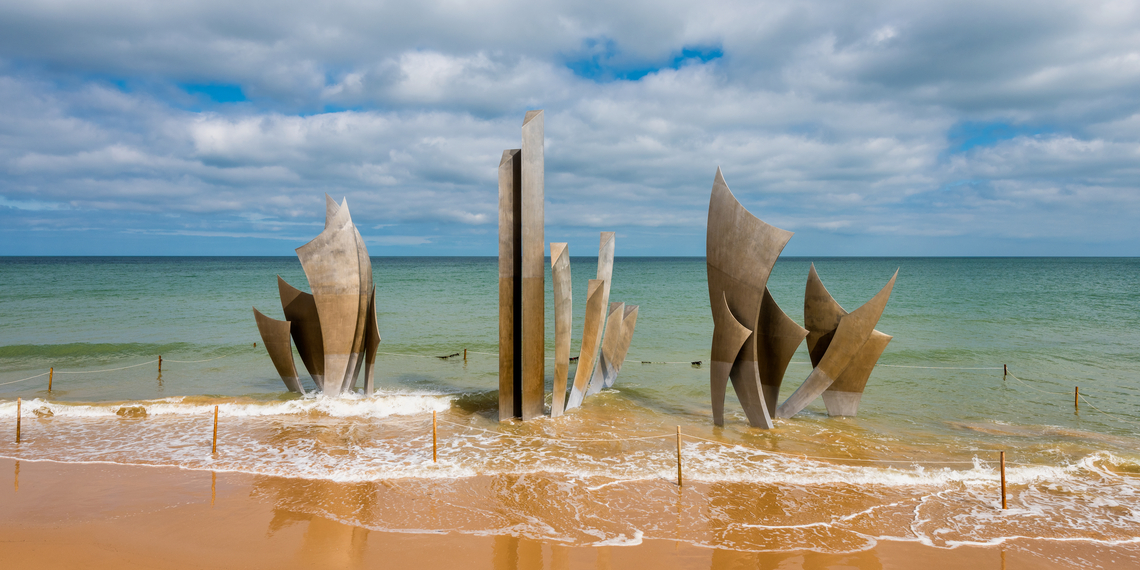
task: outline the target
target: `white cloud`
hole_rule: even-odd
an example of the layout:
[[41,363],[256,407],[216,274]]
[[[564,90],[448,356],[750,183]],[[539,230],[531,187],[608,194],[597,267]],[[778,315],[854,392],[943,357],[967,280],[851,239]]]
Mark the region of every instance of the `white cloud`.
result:
[[[60,1],[0,5],[0,206],[14,208],[4,223],[53,224],[51,216],[98,210],[100,218],[149,232],[130,212],[161,212],[181,216],[150,229],[222,237],[296,234],[287,224],[306,223],[323,212],[322,193],[347,196],[359,221],[395,234],[368,238],[390,246],[466,247],[485,239],[484,253],[494,253],[494,236],[473,235],[497,224],[496,166],[502,149],[517,147],[522,114],[528,108],[546,108],[547,221],[555,233],[629,229],[629,246],[668,254],[673,243],[650,235],[701,235],[713,171],[720,165],[737,196],[764,218],[803,231],[935,236],[1048,236],[1043,219],[1077,239],[1135,240],[1140,150],[1140,14],[1133,3],[1051,1],[1047,7],[979,2],[952,6],[937,2],[720,2],[698,6],[688,2],[448,2],[321,5],[200,1],[91,3]],[[1016,135],[982,140],[961,151],[950,138],[957,124],[1024,126]],[[566,63],[589,56],[621,73],[642,69],[637,80],[577,77]],[[249,101],[213,105],[181,85],[238,85]],[[684,48],[721,48],[721,58],[673,64]]]

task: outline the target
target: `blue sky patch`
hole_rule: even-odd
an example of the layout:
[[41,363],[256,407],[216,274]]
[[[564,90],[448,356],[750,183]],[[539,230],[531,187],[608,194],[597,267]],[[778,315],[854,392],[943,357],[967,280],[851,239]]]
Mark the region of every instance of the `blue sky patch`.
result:
[[1031,125],[1016,125],[1004,122],[960,122],[951,127],[947,133],[947,138],[950,143],[948,153],[953,154],[964,153],[975,147],[991,147],[1002,141],[1010,140],[1019,136],[1045,134],[1053,132],[1051,128]]
[[689,63],[706,63],[723,57],[724,53],[720,46],[685,46],[670,55],[666,60],[651,62],[626,58],[612,39],[606,38],[592,38],[584,41],[582,49],[565,62],[566,66],[578,76],[598,82],[624,81],[636,81],[650,74],[666,69],[678,69]]
[[185,84],[181,86],[187,93],[192,94],[204,95],[214,102],[219,103],[229,103],[246,101],[247,99],[239,85],[227,84]]

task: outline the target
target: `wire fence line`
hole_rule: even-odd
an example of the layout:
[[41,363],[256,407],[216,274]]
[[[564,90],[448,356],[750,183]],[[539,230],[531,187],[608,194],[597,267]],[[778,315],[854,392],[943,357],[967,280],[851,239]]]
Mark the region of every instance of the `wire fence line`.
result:
[[426,355],[422,355],[403,353],[398,353],[377,351],[377,354],[389,355],[394,356],[401,356],[423,358],[435,358],[437,359],[441,357],[436,356]]
[[1002,370],[1006,367],[955,367],[933,366],[923,366],[901,365],[877,364],[877,366],[901,368],[924,369],[956,370]]
[[1027,387],[1038,392],[1054,395],[1063,395],[1067,396],[1069,392],[1058,392],[1046,390],[1036,387],[1030,384],[1019,378],[1011,373],[1007,373],[1006,375],[1013,378],[1018,382]]
[[164,363],[197,363],[208,362],[228,357],[233,355],[223,355],[212,358],[199,360],[163,360]]
[[18,380],[12,381],[7,382],[0,384],[0,386],[18,383],[49,375],[49,372],[44,372],[44,373]]
[[1115,418],[1119,421],[1123,421],[1131,424],[1136,425],[1136,422],[1132,421],[1125,417],[1114,413],[1108,412],[1096,406],[1091,402],[1086,399],[1084,395],[1078,393],[1079,399],[1087,404],[1095,410],[1101,413]]
[[[877,363],[875,367],[883,367],[913,369],[946,370],[991,371],[1003,371],[1004,375],[1011,377],[1028,388],[1044,393],[1054,395],[1068,395],[1068,392],[1058,392],[1041,389],[1028,383],[1009,372],[1006,365],[998,367],[933,366],[903,365]],[[639,362],[643,364],[672,364],[700,366],[704,360],[686,361],[656,361],[642,360],[627,356],[627,361]],[[1128,418],[1104,410],[1089,402],[1083,393],[1077,396],[1092,408],[1097,411],[1120,421],[1135,425],[1136,423]],[[498,357],[498,353],[483,352],[471,350],[466,350],[471,353]],[[788,364],[811,365],[809,361],[792,361]],[[406,354],[405,356],[421,356]],[[427,356],[421,357],[432,358]]]
[[[739,448],[762,455],[792,459],[808,459],[829,462],[847,462],[889,465],[978,465],[979,462],[990,463],[984,460],[960,461],[897,459],[881,459],[819,456],[794,453],[783,453],[757,448],[741,443],[719,441],[681,432],[679,426],[676,433],[664,433],[651,435],[605,438],[588,438],[558,437],[505,433],[442,419],[439,423],[454,426],[461,429],[481,432],[496,438],[554,442],[561,443],[603,443],[645,441],[677,438],[678,467],[680,464],[681,444],[685,439],[724,447]],[[95,373],[121,370],[159,362],[155,360],[125,367],[88,371],[73,371],[70,373]],[[1007,371],[1006,374],[1025,386],[1044,393],[1058,395],[1067,395],[1066,393],[1043,390],[1035,387]],[[1078,397],[1099,412],[1115,417],[1120,416],[1100,409],[1078,393]],[[1006,462],[1012,465],[1028,467],[1041,467],[1046,465],[1011,462]],[[1115,475],[1124,476],[1140,476],[1140,473],[1120,472],[1110,472]],[[38,375],[0,385],[24,381],[44,376],[49,373],[43,373]],[[222,357],[209,359],[177,362],[205,362],[215,360]],[[434,428],[437,417],[433,412],[433,442],[435,441]]]
[[232,356],[232,354],[227,354],[208,359],[194,360],[165,360],[160,358],[136,364],[113,368],[93,370],[76,370],[72,371],[55,369],[22,379],[0,383],[1,386],[19,383],[54,374],[94,374],[118,371],[135,368],[158,363],[200,363],[213,361]]
[[[1120,422],[1128,424],[1133,426],[1140,425],[1140,423],[1133,419],[1116,413],[1106,411],[1100,408],[1087,399],[1086,395],[1075,390],[1074,395],[1079,400],[1084,402],[1096,411]],[[1006,372],[1006,375],[1012,378],[1024,386],[1041,393],[1053,395],[1068,396],[1070,392],[1059,392],[1042,389],[1032,385],[1011,373]]]
[[133,365],[125,366],[116,368],[96,370],[70,371],[59,370],[54,372],[57,374],[90,374],[116,371],[139,367],[159,362],[159,359],[153,360]]
[[[939,366],[896,365],[879,363],[875,366],[900,368],[923,369],[958,370],[1003,370],[1004,367],[961,367]],[[701,365],[706,361],[705,359],[685,361],[668,361],[644,360],[631,356],[627,356],[625,360],[645,364],[695,365]],[[442,358],[444,357],[420,355],[401,353],[380,353],[386,354],[427,358]],[[467,353],[498,357],[498,353],[476,351],[467,349]],[[794,364],[801,365],[812,364],[808,361],[792,361],[788,364]],[[548,360],[552,358],[547,357]]]
[[[898,368],[946,370],[1004,370],[1004,376],[1011,377],[1025,387],[1046,394],[1067,396],[1069,392],[1060,392],[1043,389],[1031,384],[1009,372],[1007,366],[997,367],[961,367],[939,366],[897,365],[879,363],[875,366]],[[161,358],[131,365],[107,369],[70,371],[66,370],[54,370],[54,374],[93,374],[119,371],[154,364],[160,362],[186,364],[209,362],[232,356],[232,354],[197,360],[162,360]],[[431,355],[378,351],[377,354],[430,359],[449,359],[467,353],[498,357],[498,353],[485,352],[466,349],[461,353],[453,353],[445,355]],[[1096,411],[1124,423],[1131,425],[1140,425],[1134,419],[1104,410],[1089,401],[1085,394],[1078,394],[1077,398]],[[701,366],[703,360],[689,361],[652,361],[640,360],[642,364],[681,364],[695,366]],[[49,371],[17,380],[0,383],[0,387],[29,381],[49,375]],[[793,361],[788,364],[811,364],[805,361]],[[627,359],[635,362],[639,360],[627,357]]]

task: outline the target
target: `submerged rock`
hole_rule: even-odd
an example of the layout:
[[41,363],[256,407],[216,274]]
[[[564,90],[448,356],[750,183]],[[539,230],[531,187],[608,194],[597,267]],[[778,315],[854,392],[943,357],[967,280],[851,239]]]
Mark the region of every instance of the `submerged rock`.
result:
[[128,418],[144,418],[148,415],[144,406],[123,406],[117,410],[116,414],[121,417]]
[[39,417],[53,417],[54,413],[51,409],[45,406],[42,406],[33,410],[34,414]]

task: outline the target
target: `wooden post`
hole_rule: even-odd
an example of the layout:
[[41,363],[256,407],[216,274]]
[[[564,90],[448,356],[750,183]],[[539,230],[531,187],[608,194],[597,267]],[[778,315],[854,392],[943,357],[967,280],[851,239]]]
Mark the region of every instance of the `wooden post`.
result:
[[1002,508],[1003,510],[1007,509],[1006,479],[1005,460],[1005,451],[1000,452],[1001,474],[1001,492]]
[[53,381],[54,371],[54,367],[50,367],[52,368],[49,368],[49,376],[48,393],[52,392]]
[[1074,403],[1075,413],[1079,413],[1079,386],[1075,386],[1074,393]]
[[212,453],[216,455],[217,441],[218,419],[218,413],[219,407],[215,404],[214,417],[213,438]]
[[22,398],[18,398],[17,407],[16,435],[16,442],[18,445],[21,441],[21,418]]
[[681,434],[679,424],[676,428],[677,448],[677,479],[679,488],[683,486],[682,467],[681,444]]
[[162,362],[162,357],[163,356],[159,355],[158,360],[158,373],[161,374]]
[[433,432],[433,463],[437,462],[437,412],[433,410],[433,422],[432,426]]
[[1007,364],[1003,364],[1003,380],[1005,380],[1007,375],[1008,375],[1008,366]]

